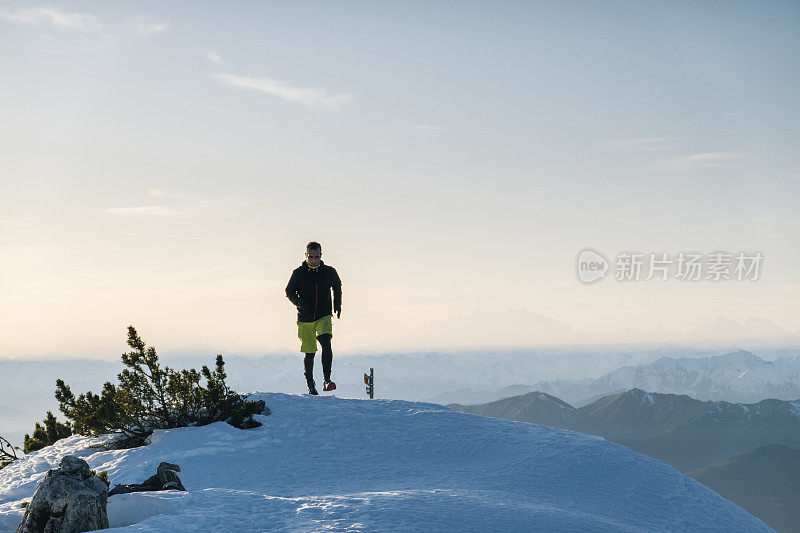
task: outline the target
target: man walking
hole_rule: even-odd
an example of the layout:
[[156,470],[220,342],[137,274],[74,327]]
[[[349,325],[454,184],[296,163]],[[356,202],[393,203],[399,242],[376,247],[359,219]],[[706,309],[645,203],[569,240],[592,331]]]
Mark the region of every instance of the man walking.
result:
[[[314,358],[317,350],[317,339],[322,347],[323,391],[331,391],[336,389],[335,383],[331,381],[332,351],[331,345],[332,333],[332,308],[339,319],[341,311],[341,281],[335,269],[323,263],[321,259],[321,245],[313,241],[308,243],[305,254],[306,259],[298,268],[293,271],[285,290],[287,298],[297,307],[298,312],[297,316],[298,336],[301,341],[301,351],[305,354],[304,365],[309,394],[318,395],[313,377]],[[333,289],[333,302],[331,302],[331,289]]]

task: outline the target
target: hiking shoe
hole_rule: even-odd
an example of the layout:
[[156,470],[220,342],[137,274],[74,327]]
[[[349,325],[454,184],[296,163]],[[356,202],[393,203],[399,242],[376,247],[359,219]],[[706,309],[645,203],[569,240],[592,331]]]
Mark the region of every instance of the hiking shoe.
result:
[[333,382],[328,380],[324,380],[323,385],[323,391],[332,391],[336,389],[336,384]]
[[310,381],[307,383],[308,387],[308,394],[313,395],[318,395],[318,391],[316,390],[314,381]]

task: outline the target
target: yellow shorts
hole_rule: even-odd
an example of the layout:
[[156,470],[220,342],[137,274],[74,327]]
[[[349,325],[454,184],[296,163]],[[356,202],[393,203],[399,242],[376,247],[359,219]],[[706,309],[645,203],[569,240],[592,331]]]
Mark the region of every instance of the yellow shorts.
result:
[[297,322],[298,328],[298,337],[301,341],[301,352],[306,353],[315,353],[317,350],[317,336],[324,334],[332,334],[332,315],[326,315],[313,322]]

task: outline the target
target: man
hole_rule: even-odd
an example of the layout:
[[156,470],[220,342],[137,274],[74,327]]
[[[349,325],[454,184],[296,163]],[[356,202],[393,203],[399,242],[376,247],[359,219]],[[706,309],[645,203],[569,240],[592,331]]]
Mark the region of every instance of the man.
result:
[[[297,316],[298,336],[301,341],[301,350],[305,355],[304,361],[305,373],[309,394],[318,395],[313,377],[314,358],[317,350],[317,339],[322,347],[323,391],[335,391],[336,385],[331,380],[332,352],[331,344],[332,332],[332,306],[339,319],[341,311],[341,281],[335,269],[323,263],[321,259],[321,245],[313,241],[308,243],[305,254],[306,260],[293,272],[285,290],[287,298],[297,307],[298,312]],[[333,289],[333,302],[331,302],[331,289]]]

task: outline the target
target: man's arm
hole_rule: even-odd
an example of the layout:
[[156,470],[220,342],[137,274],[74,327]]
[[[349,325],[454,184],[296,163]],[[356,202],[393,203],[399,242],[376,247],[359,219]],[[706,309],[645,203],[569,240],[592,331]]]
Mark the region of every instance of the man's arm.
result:
[[334,312],[341,313],[341,302],[342,298],[341,281],[338,274],[335,269],[336,268],[331,267],[331,284],[333,289],[334,299],[333,304]]
[[299,282],[297,272],[294,270],[287,285],[285,291],[287,297],[292,303],[296,308],[300,303],[298,292]]

